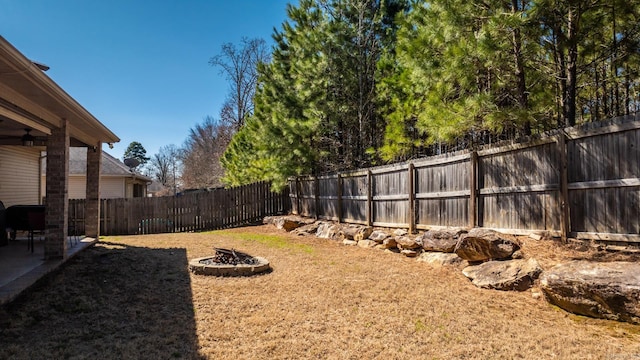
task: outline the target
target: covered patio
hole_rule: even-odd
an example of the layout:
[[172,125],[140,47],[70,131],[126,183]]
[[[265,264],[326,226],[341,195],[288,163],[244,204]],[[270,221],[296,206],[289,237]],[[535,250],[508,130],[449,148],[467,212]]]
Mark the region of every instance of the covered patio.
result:
[[38,280],[45,275],[56,269],[69,259],[84,249],[96,243],[97,239],[93,238],[79,237],[75,239],[70,236],[67,248],[67,256],[63,258],[47,260],[44,259],[44,241],[41,239],[36,239],[34,245],[34,252],[27,251],[27,239],[24,237],[18,237],[15,241],[11,241],[0,250],[0,306],[13,300],[25,290],[31,286]]
[[[100,226],[99,217],[100,168],[102,155],[102,144],[118,142],[119,138],[44,73],[48,66],[33,61],[25,56],[0,35],[0,200],[5,208],[17,205],[44,206],[44,223],[38,227],[30,230],[42,230],[42,241],[36,241],[36,248],[33,254],[16,241],[0,239],[0,278],[14,280],[23,276],[26,268],[50,267],[68,258],[85,246],[98,239]],[[73,246],[67,241],[70,229],[68,223],[68,184],[70,147],[82,147],[87,153],[86,208],[85,241]],[[46,162],[46,185],[41,187],[40,166],[44,158]],[[6,232],[6,227],[11,226],[2,219],[3,228],[0,232]]]

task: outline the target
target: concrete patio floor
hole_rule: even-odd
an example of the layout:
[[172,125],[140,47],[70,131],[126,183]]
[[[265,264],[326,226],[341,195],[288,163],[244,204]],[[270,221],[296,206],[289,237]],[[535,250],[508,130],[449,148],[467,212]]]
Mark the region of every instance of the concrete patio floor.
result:
[[41,278],[57,268],[82,250],[96,243],[96,239],[79,236],[77,240],[72,240],[67,242],[68,249],[66,258],[54,260],[44,260],[44,242],[42,237],[34,239],[34,252],[28,251],[27,236],[18,237],[15,241],[9,241],[9,245],[0,247],[0,305],[3,305],[11,301]]

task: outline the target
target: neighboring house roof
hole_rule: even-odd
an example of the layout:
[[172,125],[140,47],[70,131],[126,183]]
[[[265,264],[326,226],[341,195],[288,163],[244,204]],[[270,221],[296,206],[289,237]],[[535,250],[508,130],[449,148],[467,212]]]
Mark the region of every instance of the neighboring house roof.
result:
[[161,183],[155,180],[153,180],[151,184],[148,185],[147,190],[150,192],[156,192],[164,190],[166,188]]
[[163,185],[159,182],[155,180],[153,180],[147,187],[147,192],[150,193],[156,193],[168,190],[169,188]]
[[[133,172],[123,163],[109,154],[103,151],[102,154],[102,161],[100,174],[103,176],[116,176],[133,177],[145,181],[150,182],[153,180],[146,176]],[[71,147],[69,150],[69,175],[86,175],[87,148],[81,147]],[[43,175],[46,175],[46,161],[43,161]]]

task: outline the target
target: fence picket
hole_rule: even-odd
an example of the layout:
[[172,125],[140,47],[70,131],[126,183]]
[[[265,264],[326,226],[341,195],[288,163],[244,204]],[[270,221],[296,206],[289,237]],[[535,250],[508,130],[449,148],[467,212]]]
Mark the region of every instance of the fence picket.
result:
[[[315,186],[308,185],[312,180],[308,177],[295,177],[290,180],[292,206],[297,214],[309,217],[318,216],[347,222],[397,227],[409,227],[412,231],[414,220],[417,228],[427,229],[436,226],[478,226],[516,233],[544,230],[563,237],[572,236],[578,238],[640,243],[640,227],[638,218],[640,197],[640,113],[634,116],[614,120],[602,126],[584,126],[553,133],[531,143],[492,147],[471,152],[441,155],[405,163],[320,176],[315,181]],[[333,188],[326,185],[331,177],[336,177],[337,186]]]
[[[204,231],[243,225],[258,221],[264,216],[281,214],[289,211],[290,200],[288,188],[281,192],[271,192],[268,183],[261,182],[228,189],[217,188],[207,192],[170,197],[119,199],[101,199],[100,226],[101,235],[126,235],[192,231]],[[69,199],[69,224],[74,226],[79,235],[84,233],[85,215],[85,199]]]

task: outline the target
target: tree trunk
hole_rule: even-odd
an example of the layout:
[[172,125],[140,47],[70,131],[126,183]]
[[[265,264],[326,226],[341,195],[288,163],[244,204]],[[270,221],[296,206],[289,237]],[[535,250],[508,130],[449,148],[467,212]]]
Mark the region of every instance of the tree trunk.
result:
[[571,8],[568,14],[567,40],[568,44],[568,50],[566,64],[566,77],[565,100],[563,105],[565,117],[565,124],[568,126],[574,126],[576,123],[576,94],[577,72],[578,48],[577,40],[578,24],[578,17],[575,9]]
[[602,84],[603,94],[602,98],[603,108],[603,114],[604,114],[603,118],[605,118],[609,117],[610,113],[609,108],[609,102],[608,89],[606,75],[606,63],[603,62],[602,69]]
[[620,115],[620,98],[618,80],[617,82],[618,74],[617,48],[616,29],[616,21],[615,2],[612,2],[612,45],[611,68],[613,92],[612,96],[613,98],[613,111],[615,116]]
[[594,91],[595,103],[594,101],[595,109],[593,114],[592,112],[592,119],[593,121],[597,121],[599,120],[600,110],[600,102],[601,100],[599,94],[599,85],[600,87],[599,78],[599,74],[596,60],[593,64],[594,68],[595,87]]
[[625,80],[625,115],[629,115],[630,113],[631,94],[630,93],[631,82],[629,72],[627,67],[626,71]]
[[[526,82],[522,52],[522,41],[519,27],[515,27],[512,33],[513,52],[515,65],[515,73],[517,80],[517,98],[520,107],[527,108],[528,104]],[[512,0],[512,15],[520,11],[518,0]]]
[[[515,73],[517,81],[517,98],[519,107],[523,109],[528,108],[528,103],[526,81],[525,73],[524,69],[522,52],[521,48],[522,42],[520,30],[518,27],[514,27],[512,34],[513,51],[515,66]],[[512,0],[512,6],[511,8],[512,14],[516,14],[520,9],[518,0]],[[531,127],[528,121],[524,126],[524,131],[525,135],[531,135]]]
[[567,107],[568,109],[567,100],[567,70],[565,61],[564,46],[558,39],[560,33],[560,29],[554,29],[555,34],[554,35],[555,41],[557,45],[555,49],[556,67],[558,78],[557,82],[559,90],[559,102],[561,112],[560,116],[562,120],[564,126],[568,126]]

